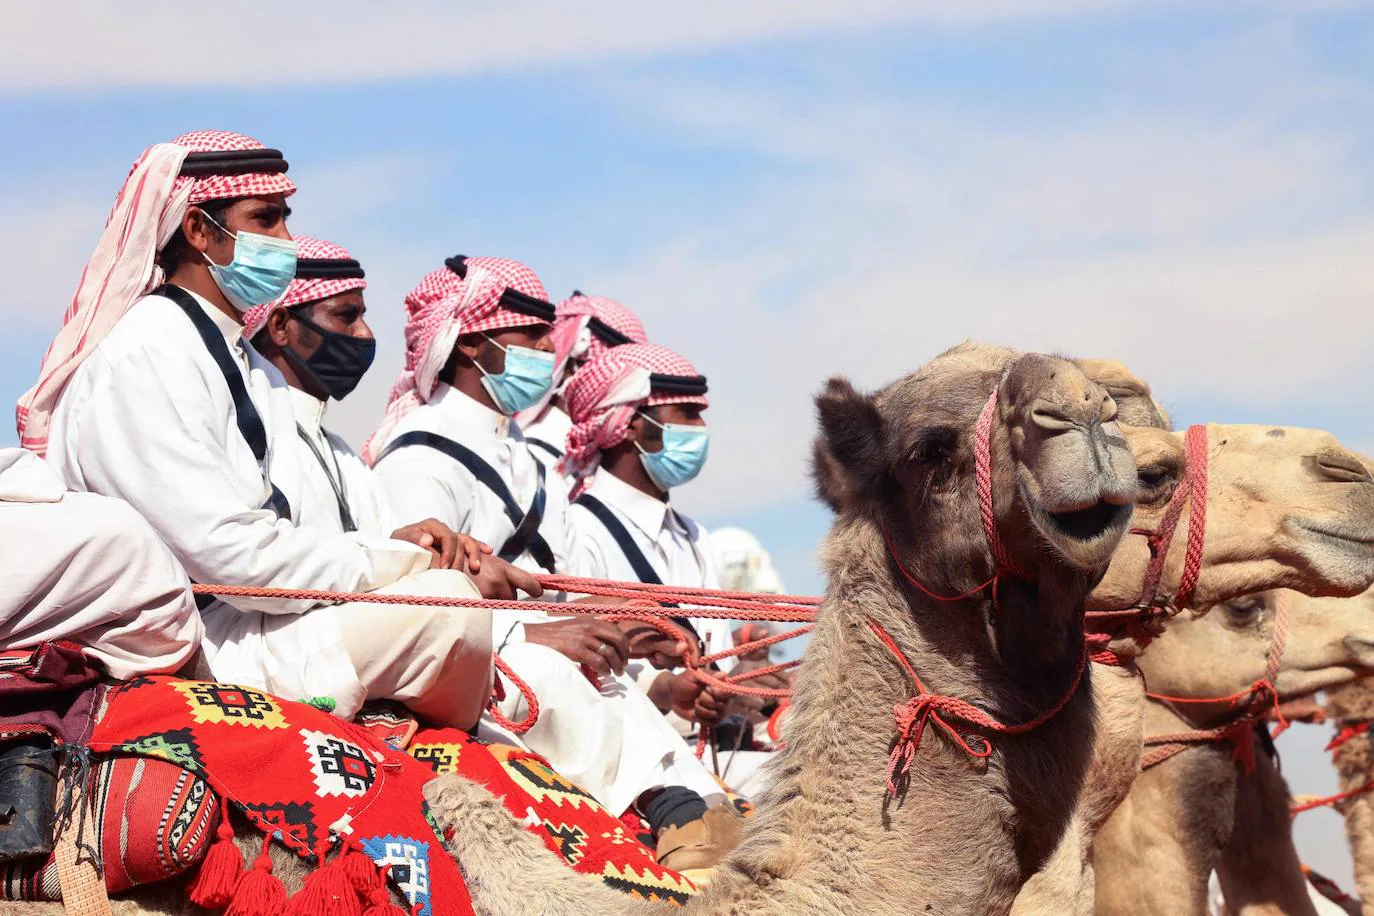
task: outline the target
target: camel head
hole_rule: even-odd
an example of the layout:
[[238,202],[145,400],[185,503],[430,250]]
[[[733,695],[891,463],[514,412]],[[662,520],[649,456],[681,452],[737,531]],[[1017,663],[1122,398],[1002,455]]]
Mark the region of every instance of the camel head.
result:
[[926,586],[949,593],[968,590],[971,578],[987,579],[994,571],[976,487],[975,427],[995,388],[990,436],[992,508],[1010,565],[1031,579],[1044,570],[1068,570],[1097,581],[1130,522],[1137,471],[1129,449],[1117,428],[1115,403],[1073,363],[1063,358],[967,343],[941,354],[921,369],[872,395],[861,393],[843,379],[832,379],[817,400],[821,432],[816,448],[816,472],[822,492],[837,510],[837,526],[864,524],[886,534],[904,555],[916,552]]
[[1083,358],[1074,360],[1088,377],[1103,387],[1116,403],[1118,411],[1118,422],[1123,425],[1149,427],[1171,429],[1171,420],[1164,408],[1153,396],[1149,384],[1133,373],[1123,364],[1115,360]]
[[[1243,595],[1278,588],[1290,588],[1309,595],[1354,596],[1374,584],[1374,480],[1359,456],[1345,449],[1330,433],[1302,428],[1212,424],[1207,427],[1207,506],[1201,576],[1187,606],[1198,611]],[[1140,496],[1133,525],[1136,530],[1155,530],[1175,489],[1188,470],[1183,431],[1122,427],[1137,461]],[[1138,599],[1150,553],[1144,537],[1129,537],[1123,543],[1108,572],[1089,599],[1089,608],[1128,607]],[[1182,575],[1191,507],[1191,495],[1165,563],[1157,597],[1171,601]]]
[[1230,696],[1266,676],[1266,659],[1273,643],[1279,595],[1287,599],[1287,630],[1275,686],[1283,700],[1304,696],[1374,673],[1374,591],[1367,591],[1354,598],[1311,597],[1293,592],[1267,591],[1224,601],[1206,615],[1180,615],[1137,661],[1151,691],[1172,696],[1199,698]]

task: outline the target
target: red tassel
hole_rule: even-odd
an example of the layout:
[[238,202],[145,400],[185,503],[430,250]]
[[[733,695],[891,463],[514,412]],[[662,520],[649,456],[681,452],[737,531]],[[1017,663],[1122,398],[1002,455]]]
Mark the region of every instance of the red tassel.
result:
[[356,848],[349,847],[341,855],[342,867],[360,898],[364,900],[370,899],[373,891],[379,887],[385,888],[385,879],[382,872],[368,856]]
[[344,856],[338,856],[331,862],[326,863],[327,843],[321,845],[318,853],[319,869],[307,878],[304,889],[289,900],[285,916],[362,916],[362,903],[344,864]]
[[396,905],[392,900],[391,895],[387,887],[384,885],[374,889],[370,898],[370,905],[362,912],[362,916],[407,916],[407,911]]
[[234,831],[226,810],[217,828],[217,838],[208,851],[197,876],[190,890],[190,899],[198,907],[216,910],[223,909],[234,897],[245,870],[244,858],[234,841]]
[[271,837],[264,839],[262,851],[255,861],[252,869],[242,878],[237,891],[224,916],[279,916],[287,901],[287,892],[281,880],[273,874],[273,866],[269,852]]

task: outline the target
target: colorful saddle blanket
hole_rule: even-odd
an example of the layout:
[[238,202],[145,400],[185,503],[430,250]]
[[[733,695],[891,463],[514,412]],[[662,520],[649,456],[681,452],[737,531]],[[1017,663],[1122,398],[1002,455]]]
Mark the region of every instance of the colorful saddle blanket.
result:
[[367,733],[312,706],[282,700],[251,689],[226,684],[149,676],[131,681],[110,692],[107,708],[87,743],[93,751],[161,758],[201,777],[226,801],[234,803],[256,827],[310,861],[337,843],[362,852],[380,867],[388,867],[388,877],[420,915],[473,913],[471,899],[458,865],[444,850],[428,819],[421,787],[434,776],[429,768],[371,738]]

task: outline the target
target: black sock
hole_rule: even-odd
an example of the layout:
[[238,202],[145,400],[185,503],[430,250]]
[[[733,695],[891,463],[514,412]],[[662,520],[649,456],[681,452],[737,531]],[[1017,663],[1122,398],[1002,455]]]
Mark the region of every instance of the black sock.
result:
[[701,796],[688,788],[680,786],[669,786],[641,797],[638,808],[655,836],[661,831],[669,827],[679,827],[703,817],[707,810],[707,805]]

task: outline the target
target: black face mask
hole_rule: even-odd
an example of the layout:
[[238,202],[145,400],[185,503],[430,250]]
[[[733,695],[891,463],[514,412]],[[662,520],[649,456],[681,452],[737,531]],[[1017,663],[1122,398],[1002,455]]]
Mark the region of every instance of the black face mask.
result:
[[375,359],[376,339],[362,339],[323,328],[307,318],[293,311],[287,311],[290,316],[323,338],[313,355],[301,357],[288,346],[283,351],[298,370],[310,378],[317,386],[335,400],[341,400],[354,390]]

